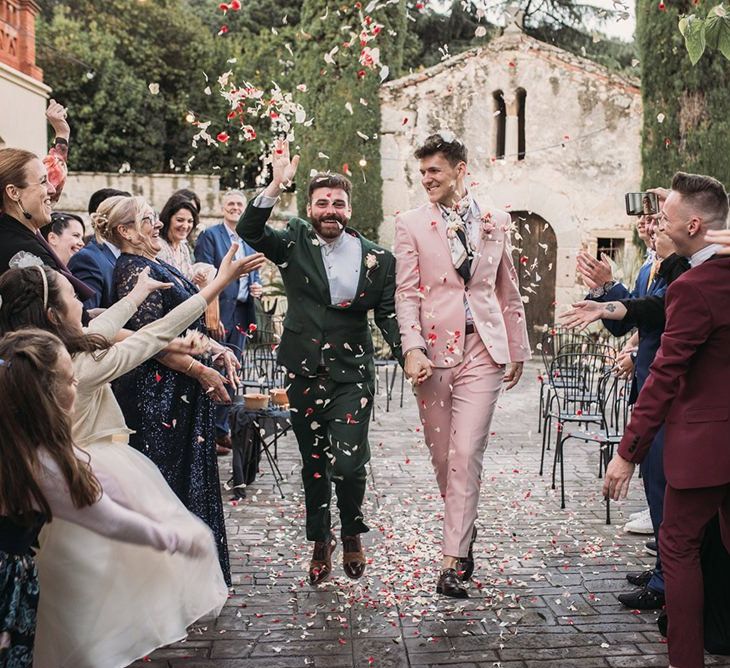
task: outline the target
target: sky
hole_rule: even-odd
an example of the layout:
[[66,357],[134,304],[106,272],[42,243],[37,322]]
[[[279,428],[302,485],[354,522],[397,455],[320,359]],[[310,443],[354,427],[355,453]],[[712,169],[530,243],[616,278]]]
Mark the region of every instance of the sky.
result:
[[[635,27],[635,8],[633,0],[580,0],[581,4],[589,4],[599,7],[627,12],[627,20],[613,20],[596,26],[586,25],[589,30],[601,32],[609,36],[627,41],[632,41]],[[475,7],[484,9],[489,21],[498,24],[504,24],[504,19],[501,15],[501,11],[495,7],[503,4],[498,0],[466,0]],[[433,0],[430,6],[447,12],[452,4],[452,0]]]

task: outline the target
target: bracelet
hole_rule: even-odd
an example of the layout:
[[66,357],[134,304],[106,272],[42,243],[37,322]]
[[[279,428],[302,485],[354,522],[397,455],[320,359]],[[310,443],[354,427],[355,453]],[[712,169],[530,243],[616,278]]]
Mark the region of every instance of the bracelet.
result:
[[68,146],[68,140],[62,137],[61,137],[56,136],[54,140],[54,145],[57,144],[62,144]]
[[197,361],[193,358],[191,362],[187,368],[184,373],[185,374],[187,375],[189,373],[193,366],[196,362]]

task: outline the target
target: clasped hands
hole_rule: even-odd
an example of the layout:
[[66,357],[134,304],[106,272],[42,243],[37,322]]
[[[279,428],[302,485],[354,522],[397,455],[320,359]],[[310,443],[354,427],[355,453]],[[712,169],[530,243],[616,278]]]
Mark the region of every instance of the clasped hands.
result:
[[[427,380],[432,376],[434,365],[432,361],[428,359],[423,349],[415,348],[406,352],[405,357],[404,372],[409,381],[415,386],[421,384]],[[502,382],[507,383],[506,390],[512,389],[520,380],[523,370],[523,362],[512,362],[507,365],[507,369]]]

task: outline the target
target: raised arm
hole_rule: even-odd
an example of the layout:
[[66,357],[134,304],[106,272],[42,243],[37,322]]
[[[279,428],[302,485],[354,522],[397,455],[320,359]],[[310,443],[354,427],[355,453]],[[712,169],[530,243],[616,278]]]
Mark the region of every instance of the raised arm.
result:
[[[160,352],[170,341],[181,333],[203,313],[207,305],[212,302],[229,283],[245,273],[254,270],[264,262],[264,257],[258,253],[239,260],[233,260],[237,248],[234,244],[224,258],[215,278],[198,293],[173,309],[165,315],[153,319],[126,339],[114,345],[105,355],[95,358],[92,364],[79,366],[78,371],[89,385],[98,386],[119,377]],[[136,285],[126,296],[97,318],[91,321],[90,331],[98,319],[103,322],[112,320],[121,327],[147,298],[150,294],[171,286],[150,278],[148,267],[140,272]],[[207,379],[212,378],[215,372],[196,362],[193,356],[175,353],[160,359],[161,363],[176,371],[187,372],[198,380],[201,373],[205,373]],[[88,369],[88,374],[81,373],[83,369]],[[98,325],[93,331],[99,331]]]
[[45,115],[54,132],[54,142],[43,162],[47,170],[49,182],[53,185],[56,191],[52,198],[53,203],[58,201],[66,181],[68,170],[68,154],[70,134],[70,127],[66,119],[67,110],[60,104],[51,98]]
[[261,194],[249,203],[240,220],[237,227],[237,234],[257,251],[263,252],[266,257],[277,264],[282,264],[287,261],[288,254],[292,241],[288,228],[284,230],[275,230],[267,224],[271,211],[279,196],[282,189],[292,183],[299,161],[299,155],[290,158],[288,142],[281,140],[276,140],[271,159],[272,167],[272,181]]

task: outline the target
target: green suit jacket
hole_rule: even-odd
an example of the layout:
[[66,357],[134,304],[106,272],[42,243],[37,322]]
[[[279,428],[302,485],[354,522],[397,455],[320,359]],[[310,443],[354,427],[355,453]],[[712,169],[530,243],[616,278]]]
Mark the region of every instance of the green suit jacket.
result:
[[375,321],[400,364],[402,360],[399,330],[395,314],[395,258],[391,253],[351,230],[344,232],[354,235],[362,243],[362,263],[356,296],[352,301],[332,306],[328,281],[318,239],[310,222],[297,218],[290,219],[285,230],[276,230],[266,224],[271,212],[270,208],[255,207],[250,202],[237,226],[237,235],[280,267],[288,302],[282,339],[278,349],[278,362],[292,373],[313,377],[323,361],[332,380],[340,382],[360,382],[374,377],[373,346],[368,320],[368,312],[373,309]]

